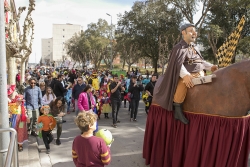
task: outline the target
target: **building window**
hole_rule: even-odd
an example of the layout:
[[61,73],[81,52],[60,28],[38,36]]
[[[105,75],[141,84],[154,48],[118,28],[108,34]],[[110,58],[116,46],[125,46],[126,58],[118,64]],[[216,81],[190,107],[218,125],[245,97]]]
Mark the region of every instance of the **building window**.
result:
[[63,37],[64,39],[64,34]]
[[64,29],[63,30],[64,32]]

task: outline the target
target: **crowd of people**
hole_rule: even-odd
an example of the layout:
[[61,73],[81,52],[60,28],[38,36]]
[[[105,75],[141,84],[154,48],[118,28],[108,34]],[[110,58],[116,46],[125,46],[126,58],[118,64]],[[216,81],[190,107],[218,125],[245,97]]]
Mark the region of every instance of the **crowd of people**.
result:
[[[114,74],[108,70],[81,69],[83,70],[60,68],[43,68],[33,70],[29,68],[26,70],[25,77],[25,83],[20,83],[20,75],[18,72],[16,79],[18,85],[23,85],[25,88],[22,95],[15,93],[15,85],[8,85],[10,125],[17,130],[18,136],[18,150],[21,151],[23,150],[22,144],[28,140],[28,135],[39,136],[43,139],[46,149],[46,153],[50,153],[50,147],[49,145],[54,139],[51,132],[56,127],[56,136],[55,141],[57,145],[61,144],[60,138],[62,131],[62,124],[66,121],[62,118],[67,114],[74,113],[76,117],[76,123],[84,135],[88,130],[79,127],[82,123],[77,123],[77,119],[86,117],[86,115],[79,115],[85,113],[95,113],[95,116],[91,116],[95,120],[96,116],[96,123],[94,124],[90,121],[95,127],[92,131],[94,136],[98,129],[98,119],[107,119],[112,118],[112,126],[117,129],[117,123],[121,123],[118,116],[121,107],[128,108],[131,114],[129,120],[132,121],[137,121],[137,117],[139,102],[142,98],[146,105],[145,108],[145,112],[148,113],[149,103],[151,104],[154,86],[156,82],[157,75],[155,74],[150,75],[148,71],[145,74],[143,79],[140,70],[136,69],[121,75]],[[73,158],[77,155],[73,152]]]

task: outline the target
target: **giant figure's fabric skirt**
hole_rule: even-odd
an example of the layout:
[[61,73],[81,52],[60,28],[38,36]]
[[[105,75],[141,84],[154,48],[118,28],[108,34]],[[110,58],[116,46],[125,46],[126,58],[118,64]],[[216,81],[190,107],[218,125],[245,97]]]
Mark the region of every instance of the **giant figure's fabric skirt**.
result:
[[147,120],[143,148],[143,158],[145,158],[147,166],[149,163],[151,167],[247,167],[249,151],[250,149],[250,116],[242,117],[232,118],[185,112],[185,116],[190,122],[187,126],[179,121],[176,121],[173,117],[173,112],[166,110],[159,106],[151,105]]

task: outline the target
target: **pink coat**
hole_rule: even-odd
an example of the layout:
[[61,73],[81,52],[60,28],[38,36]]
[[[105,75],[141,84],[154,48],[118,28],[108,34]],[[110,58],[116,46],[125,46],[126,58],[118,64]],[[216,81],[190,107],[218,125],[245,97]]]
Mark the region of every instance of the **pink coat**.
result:
[[[78,101],[78,107],[79,111],[84,111],[82,110],[88,111],[90,107],[89,106],[87,94],[86,92],[82,92],[79,96]],[[91,92],[90,95],[91,104],[95,106],[95,102],[93,98],[94,98]]]

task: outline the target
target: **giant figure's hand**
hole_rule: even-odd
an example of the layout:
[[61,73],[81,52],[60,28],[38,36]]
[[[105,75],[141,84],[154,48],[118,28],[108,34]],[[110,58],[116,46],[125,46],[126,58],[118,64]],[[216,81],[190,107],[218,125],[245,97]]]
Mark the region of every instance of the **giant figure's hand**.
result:
[[194,85],[192,81],[192,80],[194,77],[190,75],[187,75],[183,77],[183,83],[189,88],[193,87]]
[[213,65],[211,68],[211,72],[213,72],[217,70],[218,70],[218,66],[217,65]]

